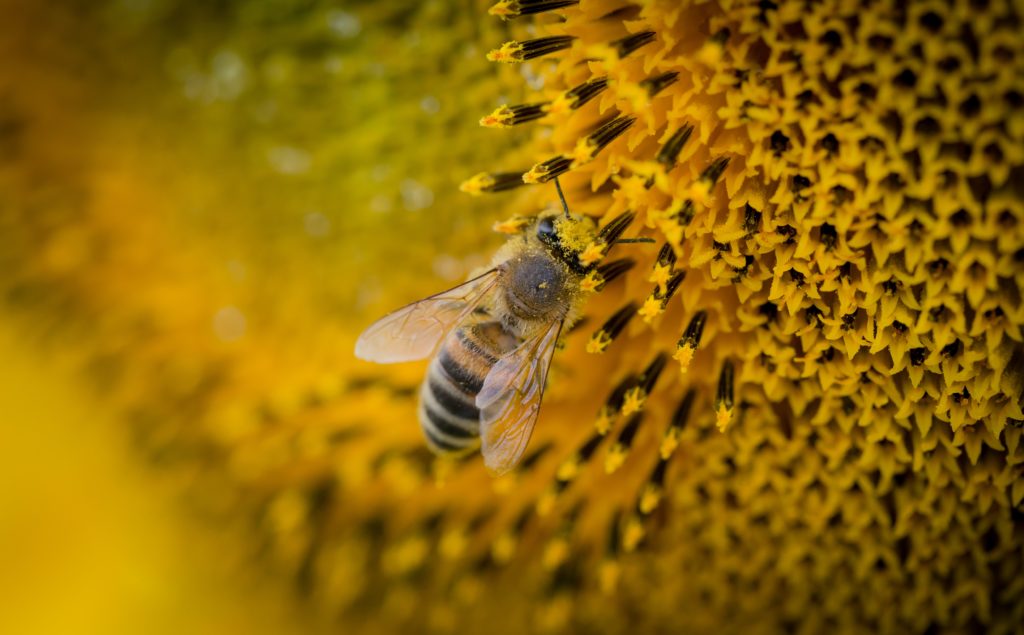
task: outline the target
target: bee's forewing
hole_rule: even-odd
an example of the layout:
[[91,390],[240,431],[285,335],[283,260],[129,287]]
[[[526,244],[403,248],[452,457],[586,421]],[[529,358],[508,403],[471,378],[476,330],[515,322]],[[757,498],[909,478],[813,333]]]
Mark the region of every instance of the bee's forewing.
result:
[[493,288],[500,274],[496,268],[449,290],[408,305],[385,316],[371,325],[361,334],[356,343],[355,354],[358,358],[379,363],[394,363],[423,359],[432,355],[448,332],[466,318],[481,302]]
[[501,475],[515,467],[523,456],[539,414],[546,378],[557,340],[561,330],[562,322],[556,321],[534,338],[528,339],[510,353],[499,360],[489,372],[475,402],[480,411],[481,450],[486,468],[494,475]]

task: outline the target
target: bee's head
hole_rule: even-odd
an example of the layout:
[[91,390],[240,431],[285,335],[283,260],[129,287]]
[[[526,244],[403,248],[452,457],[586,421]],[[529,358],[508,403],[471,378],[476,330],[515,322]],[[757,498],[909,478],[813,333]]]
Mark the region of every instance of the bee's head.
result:
[[576,274],[586,274],[586,268],[579,262],[579,255],[596,237],[596,226],[593,220],[588,217],[574,214],[566,215],[554,212],[545,212],[537,217],[532,230],[535,237],[548,252]]

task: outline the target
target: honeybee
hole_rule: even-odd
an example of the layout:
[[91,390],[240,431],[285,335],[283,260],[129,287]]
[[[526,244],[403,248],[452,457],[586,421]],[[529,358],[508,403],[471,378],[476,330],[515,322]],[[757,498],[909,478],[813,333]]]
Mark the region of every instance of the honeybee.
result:
[[559,186],[564,213],[543,212],[495,253],[490,268],[467,282],[394,311],[369,326],[356,341],[355,356],[378,363],[397,363],[432,357],[419,394],[418,418],[429,448],[440,455],[464,454],[479,446],[487,470],[497,476],[514,468],[523,456],[538,417],[548,371],[560,333],[577,319],[585,296],[580,283],[595,265],[581,262],[581,254],[588,246],[614,243],[629,221],[597,231],[596,223],[588,217],[570,213]]

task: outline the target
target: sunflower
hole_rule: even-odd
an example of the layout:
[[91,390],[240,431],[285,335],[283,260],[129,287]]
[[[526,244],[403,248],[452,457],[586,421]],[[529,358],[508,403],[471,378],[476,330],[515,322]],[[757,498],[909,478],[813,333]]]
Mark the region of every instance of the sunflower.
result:
[[[503,0],[489,7],[474,3],[358,4],[344,10],[320,2],[80,7],[45,19],[51,34],[115,33],[86,39],[95,60],[77,78],[56,54],[24,63],[2,84],[28,86],[0,110],[14,162],[3,170],[10,203],[2,214],[7,310],[26,330],[67,347],[157,471],[178,475],[185,498],[205,515],[231,523],[251,548],[251,571],[288,581],[313,614],[368,632],[1015,632],[1024,621],[1024,339],[1024,46],[1018,34],[1024,8],[1013,2],[727,2]],[[350,359],[361,326],[389,309],[457,284],[536,213],[556,204],[556,176],[572,208],[602,225],[624,221],[655,245],[591,246],[585,318],[555,354],[537,430],[518,470],[493,480],[476,457],[440,461],[426,450],[414,420],[423,365],[377,367]],[[79,109],[54,109],[54,93]]]

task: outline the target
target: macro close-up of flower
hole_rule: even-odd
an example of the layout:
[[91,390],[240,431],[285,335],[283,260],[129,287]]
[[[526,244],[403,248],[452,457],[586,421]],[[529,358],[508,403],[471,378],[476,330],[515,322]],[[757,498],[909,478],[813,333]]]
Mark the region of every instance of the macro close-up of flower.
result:
[[[41,5],[0,0],[0,412],[4,418],[0,446],[0,595],[17,608],[0,619],[0,632],[157,633],[1023,633],[1024,600],[1024,4],[1017,0],[830,1],[750,0],[272,0],[268,1],[72,0]],[[493,356],[467,336],[522,308],[499,299],[516,280],[501,267],[536,242],[534,257],[563,264],[571,312],[542,324],[545,340]],[[420,355],[367,354],[366,333],[397,350],[400,334],[366,329],[384,315],[449,289],[461,314],[442,334],[438,313],[404,335],[434,337]],[[512,364],[540,412],[517,452],[497,456],[513,431],[506,409],[489,439],[490,393]],[[450,352],[462,345],[469,361],[494,369],[457,403],[438,404],[437,377],[456,385]],[[475,431],[460,444],[430,410],[467,408]]]

